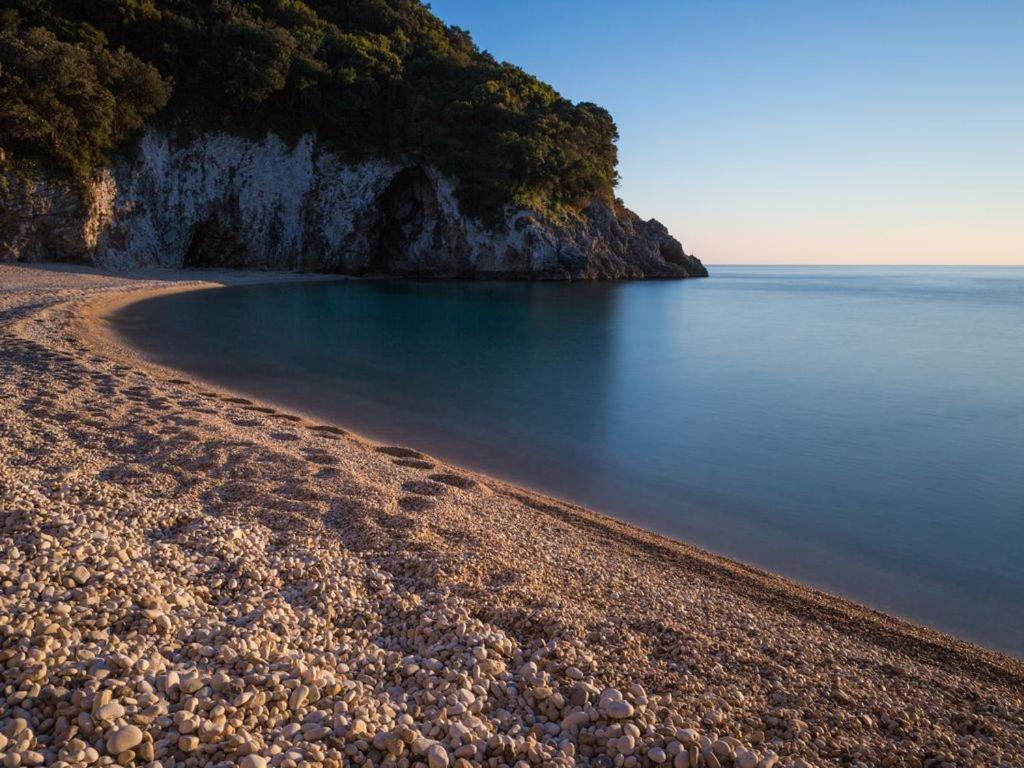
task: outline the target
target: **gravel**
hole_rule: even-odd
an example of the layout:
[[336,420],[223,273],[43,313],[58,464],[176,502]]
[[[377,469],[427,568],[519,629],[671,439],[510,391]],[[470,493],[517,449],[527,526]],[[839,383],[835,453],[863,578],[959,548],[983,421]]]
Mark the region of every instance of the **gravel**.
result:
[[[1012,660],[600,516],[394,446],[382,446],[308,419],[282,419],[276,409],[145,363],[103,334],[100,318],[130,291],[168,289],[167,274],[118,279],[89,271],[0,266],[0,759],[5,766],[57,765],[240,766],[247,768],[360,765],[402,768],[671,765],[677,768],[1024,766],[1024,670]],[[206,281],[269,279],[202,273]]]

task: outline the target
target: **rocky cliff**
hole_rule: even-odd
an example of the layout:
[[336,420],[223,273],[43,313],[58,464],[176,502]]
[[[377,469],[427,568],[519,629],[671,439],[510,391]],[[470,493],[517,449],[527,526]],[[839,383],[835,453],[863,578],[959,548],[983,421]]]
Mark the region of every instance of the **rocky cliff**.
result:
[[40,175],[9,179],[0,221],[0,259],[88,261],[105,268],[212,266],[441,277],[528,277],[548,279],[597,279],[705,276],[707,271],[656,221],[643,221],[632,213],[598,200],[576,218],[561,223],[530,210],[507,210],[504,225],[491,229],[461,213],[450,181],[430,167],[387,161],[346,164],[308,135],[291,145],[272,135],[258,141],[217,132],[182,142],[161,131],[149,130],[131,150],[118,156],[111,169],[98,175],[85,193]]

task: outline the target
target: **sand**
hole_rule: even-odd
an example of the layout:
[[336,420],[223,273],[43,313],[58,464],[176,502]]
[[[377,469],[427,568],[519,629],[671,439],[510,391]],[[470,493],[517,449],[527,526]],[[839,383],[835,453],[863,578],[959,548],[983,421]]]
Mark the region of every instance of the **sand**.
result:
[[265,273],[159,272],[111,276],[87,268],[0,265],[0,662],[6,687],[0,705],[0,752],[7,764],[297,765],[478,765],[871,766],[1024,766],[1024,663],[578,507],[444,463],[406,446],[379,446],[344,429],[248,399],[149,363],[117,338],[104,318],[126,303],[167,290],[190,290],[248,281],[317,279]]

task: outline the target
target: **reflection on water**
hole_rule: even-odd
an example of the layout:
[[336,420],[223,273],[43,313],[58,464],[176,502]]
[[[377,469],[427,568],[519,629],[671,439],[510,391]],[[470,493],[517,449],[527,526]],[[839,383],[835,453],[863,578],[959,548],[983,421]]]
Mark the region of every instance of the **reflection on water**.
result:
[[383,440],[407,443],[445,458],[527,484],[1018,655],[1024,655],[1024,484],[1020,470],[1024,463],[1024,269],[719,268],[709,281],[597,284],[350,282],[250,286],[164,297],[129,308],[118,319],[121,329],[155,358],[240,390],[331,419]]

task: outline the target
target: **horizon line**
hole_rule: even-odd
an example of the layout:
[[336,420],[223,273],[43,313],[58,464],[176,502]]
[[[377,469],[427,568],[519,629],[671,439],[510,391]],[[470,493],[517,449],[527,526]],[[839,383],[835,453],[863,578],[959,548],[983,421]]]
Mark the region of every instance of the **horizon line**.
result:
[[874,263],[856,262],[753,262],[712,262],[701,259],[702,263],[707,267],[722,267],[731,266],[754,267],[892,267],[926,267],[933,268],[937,267],[960,268],[1024,268],[1024,262],[1016,263],[916,263],[878,262]]

